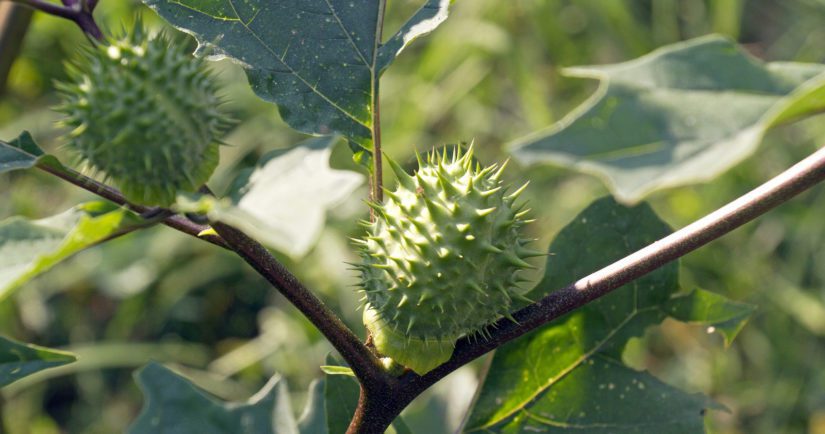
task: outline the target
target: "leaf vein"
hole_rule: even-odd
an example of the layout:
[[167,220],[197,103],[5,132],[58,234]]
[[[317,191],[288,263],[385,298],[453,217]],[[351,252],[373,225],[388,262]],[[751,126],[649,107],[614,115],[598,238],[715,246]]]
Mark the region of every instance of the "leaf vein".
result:
[[[290,73],[297,78],[314,93],[337,110],[345,115],[356,123],[369,129],[370,127],[351,113],[343,108],[312,85],[273,50],[256,31],[244,23],[235,7],[233,0],[228,0],[230,6],[234,11],[238,21],[250,35],[254,37],[266,51],[267,51],[289,70]],[[283,55],[286,56],[286,49]],[[288,44],[287,49],[290,48]]]
[[355,42],[340,18],[330,0],[324,0],[330,10],[331,14],[335,19],[341,29],[356,52],[358,56],[364,64],[370,71],[371,75],[374,74],[374,70],[373,65],[369,62],[367,60]]
[[513,410],[501,415],[495,420],[480,428],[484,428],[508,418],[520,410],[525,411],[524,408],[539,395],[565,377],[587,360],[594,355],[625,326],[631,322],[639,313],[645,312],[657,309],[656,305],[642,309],[634,309],[622,322],[617,325],[601,340],[596,343],[591,349],[575,360],[567,367],[559,372],[559,375],[554,376],[548,380],[545,384],[537,388],[536,392],[530,395],[515,406]]

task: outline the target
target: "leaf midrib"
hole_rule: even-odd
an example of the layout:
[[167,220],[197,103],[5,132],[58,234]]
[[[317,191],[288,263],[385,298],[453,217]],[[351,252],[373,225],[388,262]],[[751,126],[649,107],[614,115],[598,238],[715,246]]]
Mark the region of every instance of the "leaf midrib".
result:
[[[513,406],[513,410],[500,415],[494,420],[490,421],[484,425],[476,427],[470,429],[471,432],[487,428],[508,418],[519,411],[523,410],[526,405],[542,393],[564,378],[579,366],[590,358],[595,354],[626,325],[635,318],[638,314],[659,309],[656,305],[642,309],[636,308],[620,323],[615,327],[600,341],[590,350],[575,360],[566,368],[560,371],[559,375],[553,377],[546,383],[537,389],[537,391]],[[634,287],[634,298],[636,292]]]

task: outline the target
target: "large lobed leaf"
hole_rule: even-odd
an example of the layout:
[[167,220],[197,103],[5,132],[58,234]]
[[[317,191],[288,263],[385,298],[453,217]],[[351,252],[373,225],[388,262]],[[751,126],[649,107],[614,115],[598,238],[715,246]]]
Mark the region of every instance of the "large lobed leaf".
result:
[[[648,374],[625,367],[618,360],[627,341],[672,314],[680,319],[718,326],[729,332],[731,339],[752,310],[705,291],[678,296],[678,265],[672,263],[637,280],[526,336],[498,349],[466,426],[468,432],[532,432],[539,429],[551,432],[602,433],[629,433],[694,434],[701,431],[703,424],[702,411],[715,405],[705,398],[684,393],[657,380]],[[646,204],[627,209],[608,198],[595,202],[559,233],[551,246],[545,279],[528,295],[537,299],[578,279],[668,234],[670,230]]]
[[29,344],[24,344],[0,337],[0,388],[17,380],[42,370],[67,364],[75,361],[76,357],[69,353],[45,348]]
[[597,354],[580,367],[558,381],[547,395],[524,407],[512,419],[487,432],[516,433],[549,432],[554,433],[599,434],[663,434],[672,433],[695,434],[704,432],[703,414],[705,410],[711,403],[700,394],[687,394],[660,381],[648,374],[630,369],[613,359]]
[[429,0],[385,46],[378,38],[381,33],[380,1],[324,0],[143,0],[174,26],[195,36],[199,43],[199,52],[217,57],[230,57],[244,66],[253,89],[260,98],[278,104],[282,118],[291,126],[303,132],[323,135],[339,133],[363,145],[371,141],[374,97],[380,75],[402,49],[415,38],[432,30],[446,18],[451,0]]
[[292,413],[284,381],[278,376],[274,377],[256,394],[245,403],[228,403],[222,402],[200,390],[186,379],[162,365],[151,363],[137,373],[137,380],[145,397],[144,407],[138,418],[129,428],[128,434],[274,434],[298,434],[298,429]]
[[621,202],[634,204],[655,190],[712,179],[753,153],[767,130],[776,125],[821,112],[825,107],[825,66],[812,64],[764,63],[748,55],[730,40],[717,36],[709,36],[665,47],[638,59],[614,65],[575,67],[564,71],[571,76],[600,80],[599,89],[588,101],[557,124],[516,141],[512,146],[516,158],[525,163],[550,162],[600,176]]
[[[345,432],[358,402],[359,386],[355,379],[349,376],[339,375],[328,376],[311,384],[306,405],[299,422],[294,420],[285,383],[279,376],[275,376],[257,393],[245,403],[223,402],[201,390],[184,377],[157,363],[150,363],[135,375],[146,400],[141,413],[128,430],[128,434],[225,434],[329,434]],[[410,434],[409,429],[399,417],[386,433],[390,434]],[[330,357],[329,363],[339,363]]]
[[14,217],[0,222],[0,299],[7,297],[13,290],[74,254],[107,239],[136,222],[128,211],[100,202],[91,202],[73,208],[61,214],[44,219],[31,221],[20,217]]

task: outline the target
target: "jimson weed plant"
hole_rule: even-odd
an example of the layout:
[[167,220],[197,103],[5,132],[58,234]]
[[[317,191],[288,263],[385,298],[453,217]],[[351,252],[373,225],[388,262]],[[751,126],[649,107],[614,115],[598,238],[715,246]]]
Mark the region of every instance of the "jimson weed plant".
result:
[[[472,403],[462,416],[459,432],[520,433],[705,433],[707,411],[725,411],[725,406],[702,394],[690,394],[630,365],[626,357],[635,339],[667,319],[702,325],[731,343],[755,308],[712,291],[681,287],[677,260],[807,190],[825,178],[825,151],[819,150],[743,196],[675,232],[642,200],[652,192],[715,178],[752,153],[768,130],[825,110],[825,67],[819,64],[763,63],[723,36],[707,36],[660,48],[638,59],[616,65],[570,68],[567,74],[601,81],[593,96],[560,123],[511,139],[505,149],[515,161],[485,162],[493,143],[445,145],[443,140],[432,143],[393,143],[397,156],[382,149],[380,83],[384,72],[420,37],[437,30],[460,5],[447,0],[426,0],[392,35],[385,35],[386,0],[313,0],[143,0],[163,21],[193,37],[199,46],[191,54],[188,41],[153,32],[141,20],[119,33],[102,30],[95,19],[96,0],[13,0],[16,5],[72,20],[89,40],[66,66],[66,78],[55,85],[60,95],[58,152],[69,164],[42,149],[27,130],[0,142],[0,171],[39,170],[102,198],[43,221],[14,218],[0,222],[0,297],[26,293],[26,282],[79,251],[161,224],[241,258],[294,305],[335,350],[321,368],[325,376],[311,386],[302,416],[295,418],[283,379],[276,375],[245,403],[226,402],[199,388],[207,386],[181,368],[150,362],[134,374],[144,397],[143,408],[129,425],[129,433],[409,433],[405,408],[444,377],[486,356]],[[277,107],[282,121],[310,139],[264,155],[254,168],[240,158],[237,178],[219,195],[210,188],[227,136],[251,127],[232,113],[209,60],[227,57],[243,70],[256,97]],[[327,212],[356,191],[366,174],[369,179],[360,229],[349,231],[354,280],[363,326],[328,297],[306,287],[285,263],[298,264],[317,240]],[[540,172],[513,169],[548,162],[600,176],[613,195],[595,200],[557,233],[549,248],[539,250],[533,223],[548,206],[563,201],[542,182],[529,189],[527,178]],[[0,386],[12,389],[81,363],[75,354],[1,338],[0,343]],[[345,140],[358,172],[330,168],[334,145]],[[200,380],[217,377],[225,358],[208,365]],[[384,162],[395,180],[384,184]],[[527,197],[539,204],[532,212]]]

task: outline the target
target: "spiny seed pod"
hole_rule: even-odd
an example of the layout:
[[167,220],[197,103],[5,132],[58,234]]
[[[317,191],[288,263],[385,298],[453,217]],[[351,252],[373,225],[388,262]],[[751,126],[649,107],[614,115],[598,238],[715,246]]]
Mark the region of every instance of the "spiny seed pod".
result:
[[486,326],[510,314],[513,297],[520,297],[519,271],[532,266],[524,259],[544,254],[525,247],[530,241],[521,234],[528,211],[514,203],[527,185],[510,194],[499,178],[505,165],[483,168],[473,161],[472,148],[463,154],[457,146],[448,159],[447,152],[431,152],[424,163],[419,156],[419,170],[412,176],[406,173],[393,160],[388,160],[400,183],[395,191],[386,190],[386,201],[382,204],[371,204],[376,218],[374,223],[367,223],[368,234],[364,240],[355,240],[361,247],[362,264],[358,264],[366,301],[364,321],[379,352],[423,375],[450,358],[457,338],[473,334],[484,335]]
[[204,60],[191,57],[180,44],[172,44],[163,37],[149,38],[139,20],[130,34],[86,50],[80,64],[67,66],[70,82],[57,84],[64,103],[57,109],[66,115],[61,124],[71,128],[67,143],[82,160],[114,181],[130,201],[148,205],[167,205],[173,202],[178,191],[194,191],[210,178],[218,162],[218,140],[230,124],[220,110],[221,100],[217,95],[218,87],[209,72]]

